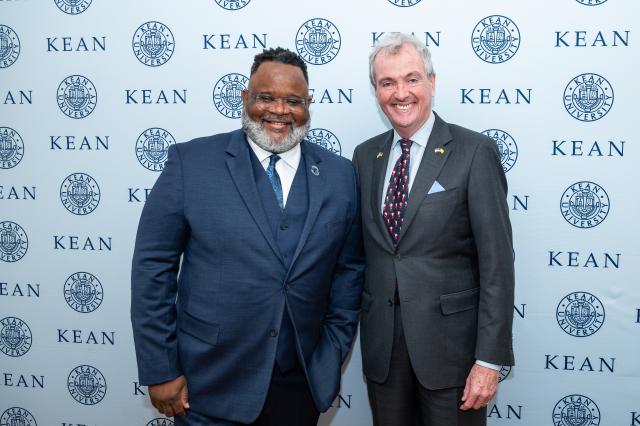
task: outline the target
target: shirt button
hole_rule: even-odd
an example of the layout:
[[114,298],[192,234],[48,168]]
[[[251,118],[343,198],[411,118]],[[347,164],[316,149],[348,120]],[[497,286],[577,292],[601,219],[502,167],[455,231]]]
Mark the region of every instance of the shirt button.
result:
[[278,331],[275,329],[271,329],[270,332],[270,336],[272,337],[276,337],[278,335]]
[[388,306],[392,306],[394,305],[394,301],[392,299],[388,299],[387,302]]

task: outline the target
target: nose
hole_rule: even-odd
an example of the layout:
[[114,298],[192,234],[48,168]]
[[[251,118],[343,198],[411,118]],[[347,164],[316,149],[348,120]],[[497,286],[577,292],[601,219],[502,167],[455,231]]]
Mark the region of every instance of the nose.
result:
[[288,111],[289,109],[285,102],[285,99],[280,98],[276,98],[275,100],[268,105],[268,112],[269,112],[276,115],[285,115]]
[[396,87],[395,96],[397,98],[401,100],[406,98],[409,96],[409,92],[408,87],[404,82],[399,82]]

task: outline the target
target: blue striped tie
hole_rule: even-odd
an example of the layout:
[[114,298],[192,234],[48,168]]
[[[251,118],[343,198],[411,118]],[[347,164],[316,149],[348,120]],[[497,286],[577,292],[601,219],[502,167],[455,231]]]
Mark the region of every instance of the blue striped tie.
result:
[[270,156],[270,161],[268,166],[266,172],[276,196],[276,198],[281,209],[284,209],[283,194],[281,182],[280,178],[275,168],[276,162],[281,159],[278,155],[274,154]]

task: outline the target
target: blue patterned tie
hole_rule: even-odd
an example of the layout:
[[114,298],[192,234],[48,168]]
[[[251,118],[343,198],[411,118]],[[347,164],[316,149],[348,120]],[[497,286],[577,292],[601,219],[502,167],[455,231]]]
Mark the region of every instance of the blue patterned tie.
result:
[[276,198],[281,209],[284,209],[283,194],[281,182],[280,178],[275,168],[276,162],[281,159],[278,155],[274,154],[270,156],[270,161],[268,166],[266,172],[276,196]]

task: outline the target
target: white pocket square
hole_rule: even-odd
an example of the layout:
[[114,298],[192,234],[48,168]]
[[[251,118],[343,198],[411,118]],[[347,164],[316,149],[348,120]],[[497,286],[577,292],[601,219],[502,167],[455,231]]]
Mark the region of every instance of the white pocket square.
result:
[[445,191],[445,189],[440,183],[436,181],[435,180],[433,184],[427,193],[427,195],[428,195],[440,192]]

